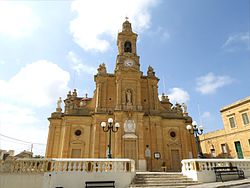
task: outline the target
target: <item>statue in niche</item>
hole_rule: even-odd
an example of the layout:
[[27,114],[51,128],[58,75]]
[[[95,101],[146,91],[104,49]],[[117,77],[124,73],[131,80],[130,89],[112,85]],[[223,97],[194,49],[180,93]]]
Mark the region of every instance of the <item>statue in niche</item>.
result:
[[126,92],[126,100],[127,104],[132,104],[132,95],[131,90],[128,89]]
[[60,96],[57,102],[57,108],[60,109],[61,109],[62,100]]
[[103,64],[100,64],[98,70],[97,68],[98,74],[102,75],[107,73],[106,67],[105,63],[101,63]]

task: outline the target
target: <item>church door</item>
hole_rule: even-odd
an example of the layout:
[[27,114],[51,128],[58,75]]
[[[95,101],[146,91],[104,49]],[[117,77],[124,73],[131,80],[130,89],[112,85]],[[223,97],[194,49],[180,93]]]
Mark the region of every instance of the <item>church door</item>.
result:
[[172,165],[172,170],[175,171],[181,171],[181,165],[180,154],[178,149],[172,149],[171,151]]
[[138,157],[137,148],[137,144],[135,139],[125,139],[124,142],[124,158],[126,158],[133,159],[135,162],[136,170],[137,168],[137,161]]

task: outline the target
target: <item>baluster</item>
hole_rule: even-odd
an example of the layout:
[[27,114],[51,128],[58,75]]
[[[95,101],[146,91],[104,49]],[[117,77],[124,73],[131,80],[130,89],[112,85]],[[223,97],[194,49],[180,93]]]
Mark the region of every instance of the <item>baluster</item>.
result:
[[87,172],[86,167],[86,162],[84,161],[82,161],[82,170],[83,172]]
[[51,161],[51,171],[55,171],[55,165],[56,161]]
[[73,167],[73,171],[77,171],[77,162],[76,161],[72,161],[73,165],[72,163]]
[[80,171],[81,173],[82,169],[82,161],[79,161],[78,164],[78,171]]
[[26,171],[27,167],[27,166],[26,162],[23,161],[22,164],[23,165],[22,168],[22,172],[26,172],[27,170]]
[[37,161],[33,161],[33,170],[32,168],[33,172],[37,172],[38,170],[38,165]]
[[62,169],[63,172],[67,171],[67,162],[65,160],[63,163],[63,171]]

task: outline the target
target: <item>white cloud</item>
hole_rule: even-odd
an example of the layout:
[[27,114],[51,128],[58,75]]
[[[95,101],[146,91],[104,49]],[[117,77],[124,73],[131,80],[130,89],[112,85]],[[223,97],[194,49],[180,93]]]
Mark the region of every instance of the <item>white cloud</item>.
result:
[[[30,108],[22,106],[15,105],[9,104],[5,102],[0,102],[0,132],[1,134],[26,141],[29,141],[37,143],[46,143],[47,133],[47,129],[43,128],[48,125],[45,119],[41,121],[36,117],[36,113]],[[1,149],[9,150],[12,149],[17,153],[24,150],[30,150],[31,144],[26,143],[7,138],[0,135],[1,143]],[[34,145],[34,152],[37,153],[44,154],[45,145]]]
[[228,38],[224,44],[223,43],[223,48],[227,50],[228,51],[232,52],[234,51],[243,49],[250,50],[250,32],[245,32],[247,33],[239,33],[228,37]]
[[[38,143],[42,143],[46,144],[46,140],[48,132],[47,111],[53,103],[56,108],[56,102],[59,96],[64,96],[69,89],[68,84],[70,78],[69,73],[63,70],[57,65],[51,62],[44,60],[40,60],[24,66],[18,73],[8,80],[0,80],[0,86],[1,90],[0,95],[0,133],[4,135],[23,140]],[[6,149],[14,149],[18,152],[30,149],[31,144],[20,142],[1,136],[1,148]],[[40,145],[34,144],[34,152],[37,154],[44,154],[45,149],[45,145]]]
[[16,103],[20,104],[24,104],[39,107],[46,106],[57,100],[58,96],[65,94],[69,90],[67,85],[70,78],[69,73],[63,70],[55,64],[51,62],[44,60],[39,60],[39,61],[29,64],[24,67],[14,76],[8,81],[0,80],[0,88],[4,91],[0,93],[0,99],[2,98],[6,100],[10,100]]
[[207,75],[199,77],[196,80],[196,90],[202,93],[203,94],[212,94],[216,92],[217,90],[218,89],[224,86],[231,84],[233,81],[233,79],[231,77],[227,76],[216,76],[211,72],[207,74]]
[[3,60],[0,60],[0,65],[3,65],[7,63]]
[[14,37],[22,37],[30,35],[32,32],[39,24],[37,17],[34,14],[32,10],[29,6],[15,2],[7,1],[0,1],[0,33],[6,34],[6,35]]
[[87,65],[85,65],[77,54],[71,51],[69,51],[67,56],[70,61],[71,65],[71,68],[77,72],[79,75],[82,72],[89,74],[95,74],[97,71],[98,70],[94,67]]
[[150,21],[151,17],[150,14],[149,9],[157,4],[159,0],[109,0],[105,1],[93,0],[89,1],[75,0],[71,6],[71,10],[77,13],[77,17],[71,21],[70,26],[70,30],[74,38],[75,42],[79,45],[85,50],[95,50],[103,52],[109,48],[110,44],[108,40],[107,41],[107,36],[111,37],[115,39],[118,29],[121,28],[121,25],[127,15],[130,21],[133,25],[133,30],[141,32],[146,29],[150,27]]
[[175,104],[176,102],[181,103],[187,103],[189,101],[190,97],[187,91],[186,91],[181,88],[174,88],[170,89],[168,96],[171,102],[171,103]]

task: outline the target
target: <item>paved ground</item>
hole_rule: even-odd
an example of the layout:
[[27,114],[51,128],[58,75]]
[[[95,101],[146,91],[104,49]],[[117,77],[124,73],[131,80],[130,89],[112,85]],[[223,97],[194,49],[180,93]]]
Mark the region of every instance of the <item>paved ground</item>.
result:
[[191,186],[188,186],[188,188],[250,188],[250,178],[245,178],[247,179],[237,180],[236,180],[221,182],[205,183],[203,184]]

